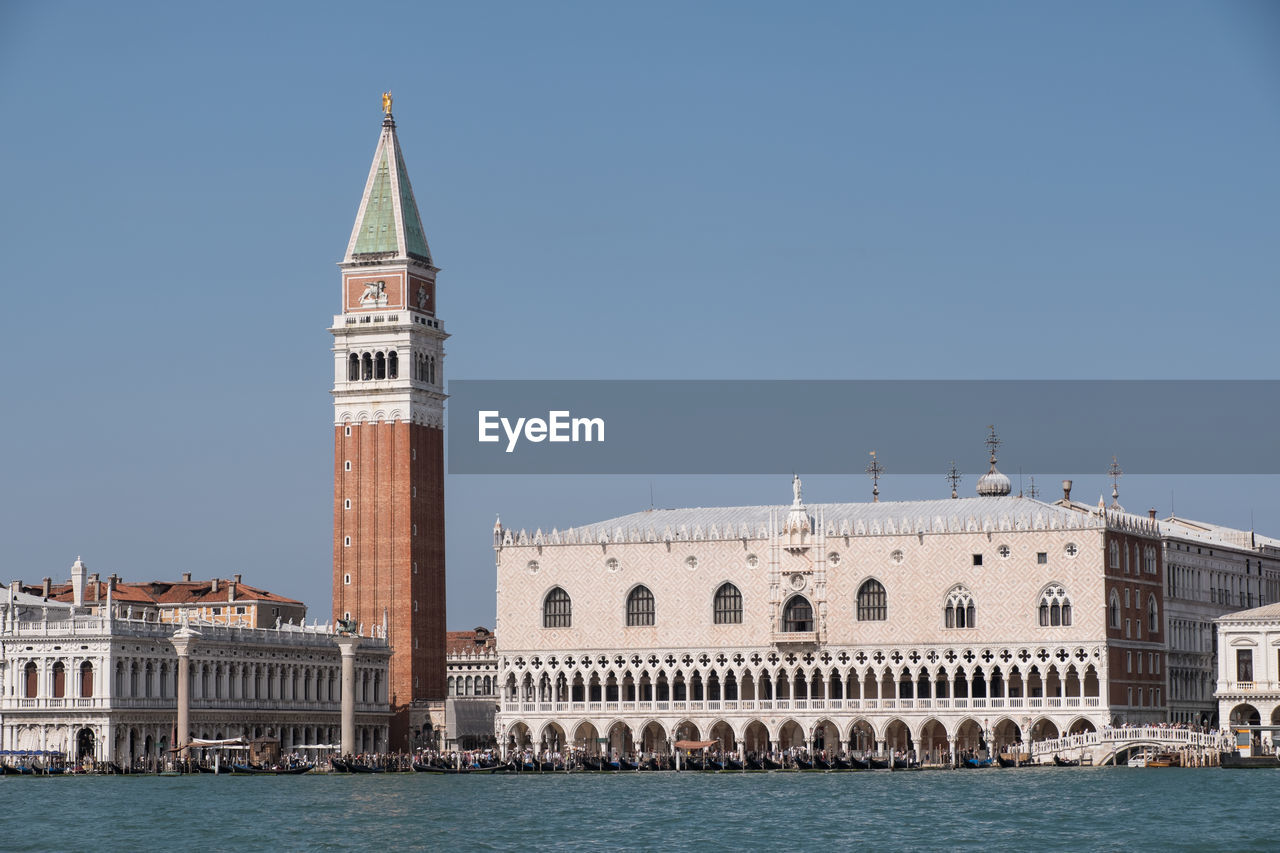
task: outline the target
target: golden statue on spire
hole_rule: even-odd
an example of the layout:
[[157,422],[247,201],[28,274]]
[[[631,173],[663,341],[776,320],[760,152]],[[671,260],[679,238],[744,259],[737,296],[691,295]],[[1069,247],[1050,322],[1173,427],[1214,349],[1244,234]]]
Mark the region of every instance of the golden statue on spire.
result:
[[392,109],[392,94],[389,90],[382,93],[382,108],[385,115],[391,115]]

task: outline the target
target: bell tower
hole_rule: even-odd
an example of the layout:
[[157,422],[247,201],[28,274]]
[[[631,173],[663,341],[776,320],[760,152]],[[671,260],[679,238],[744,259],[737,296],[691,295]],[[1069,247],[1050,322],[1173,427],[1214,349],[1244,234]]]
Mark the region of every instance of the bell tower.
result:
[[445,579],[443,393],[444,326],[436,314],[436,268],[430,252],[396,132],[390,93],[385,93],[380,135],[341,269],[341,313],[334,317],[334,485],[333,618],[355,620],[365,635],[385,624],[392,651],[386,695],[394,712],[389,750],[409,749],[416,744],[410,734],[422,731],[431,704],[442,705],[445,695]]

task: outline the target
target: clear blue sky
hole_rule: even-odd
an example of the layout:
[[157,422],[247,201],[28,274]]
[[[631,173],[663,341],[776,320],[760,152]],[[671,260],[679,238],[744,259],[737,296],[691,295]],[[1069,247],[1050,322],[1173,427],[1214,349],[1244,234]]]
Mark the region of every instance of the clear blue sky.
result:
[[[78,553],[93,569],[137,579],[230,575],[306,600],[315,615],[328,616],[331,570],[331,318],[339,302],[338,269],[379,131],[379,92],[393,88],[399,133],[440,274],[439,309],[450,332],[447,378],[1276,378],[1280,349],[1280,5],[1268,2],[792,4],[340,3],[9,3],[0,4],[0,234],[7,284],[1,579],[64,578]],[[492,517],[517,526],[569,526],[648,506],[648,478],[453,478],[447,482],[450,627],[493,622]],[[1127,477],[1121,502],[1199,517],[1280,535],[1280,477]],[[786,502],[790,485],[776,478],[665,478],[653,482],[658,505]],[[809,501],[866,498],[866,482],[802,471]],[[888,478],[885,497],[940,497],[948,487],[938,478]],[[1097,472],[1074,472],[1079,497],[1102,493],[1111,452],[1099,446]],[[982,425],[976,425],[968,472],[982,467]],[[1027,472],[1052,496],[1060,473]]]

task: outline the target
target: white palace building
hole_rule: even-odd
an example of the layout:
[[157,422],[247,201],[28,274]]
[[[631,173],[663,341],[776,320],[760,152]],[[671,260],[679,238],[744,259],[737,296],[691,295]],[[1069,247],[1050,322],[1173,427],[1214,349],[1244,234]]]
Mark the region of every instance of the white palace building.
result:
[[[72,762],[154,768],[161,764],[173,746],[193,738],[261,738],[278,741],[283,751],[339,743],[343,721],[341,694],[344,662],[331,625],[303,623],[304,606],[231,580],[124,583],[114,578],[101,582],[77,559],[70,583],[25,587],[18,581],[0,589],[0,750],[61,751]],[[387,696],[389,645],[382,635],[353,639],[354,752],[381,752],[387,749],[390,714]],[[174,635],[185,627],[189,638],[182,647],[189,673],[189,732],[177,736],[180,659]],[[258,626],[252,608],[267,605],[278,611],[273,626]],[[281,620],[293,603],[290,621]],[[242,610],[230,623],[224,616]]]
[[494,731],[503,747],[666,752],[675,740],[717,740],[727,752],[787,749],[913,750],[935,760],[957,751],[997,748],[1120,724],[1167,720],[1163,563],[1159,522],[1110,507],[1083,512],[1068,499],[1054,504],[1010,495],[1008,478],[990,471],[978,481],[978,497],[946,500],[805,505],[797,477],[790,505],[650,510],[571,530],[525,532],[495,526],[500,704]]

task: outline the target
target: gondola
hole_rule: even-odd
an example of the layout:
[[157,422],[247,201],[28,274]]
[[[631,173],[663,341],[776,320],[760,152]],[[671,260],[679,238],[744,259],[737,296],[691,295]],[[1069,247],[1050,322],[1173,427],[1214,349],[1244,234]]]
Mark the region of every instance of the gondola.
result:
[[889,763],[887,759],[872,758],[868,758],[867,761],[871,770],[880,770],[889,769]]
[[1054,765],[1060,767],[1078,767],[1080,763],[1079,759],[1073,760],[1063,759],[1056,754],[1053,757]]
[[795,758],[794,762],[797,768],[801,770],[810,770],[814,769],[814,763],[810,761],[800,758]]
[[232,775],[299,775],[304,774],[310,771],[311,767],[307,765],[301,765],[297,767],[280,769],[257,767],[244,764],[232,764]]
[[233,771],[226,765],[219,765],[216,769],[199,763],[194,763],[192,766],[197,774],[205,774],[228,775]]
[[745,769],[753,771],[763,771],[765,768],[761,761],[754,758],[748,758],[745,764]]
[[828,770],[832,769],[832,764],[825,759],[819,756],[814,758],[813,763],[814,769],[823,770]]
[[831,769],[838,770],[851,770],[853,767],[849,760],[844,758],[836,757],[831,762]]
[[736,771],[740,771],[744,769],[743,763],[731,758],[724,761],[723,769]]
[[967,768],[978,769],[988,768],[994,766],[991,758],[969,758],[964,760],[962,766]]
[[997,757],[997,761],[1000,767],[1005,768],[1014,768],[1025,765],[1025,762],[1021,764],[1015,759],[1006,758],[1002,755]]
[[783,769],[783,765],[767,757],[763,759],[763,767],[767,770],[779,770]]
[[872,769],[869,760],[850,756],[848,762],[851,769],[860,770],[867,770]]

